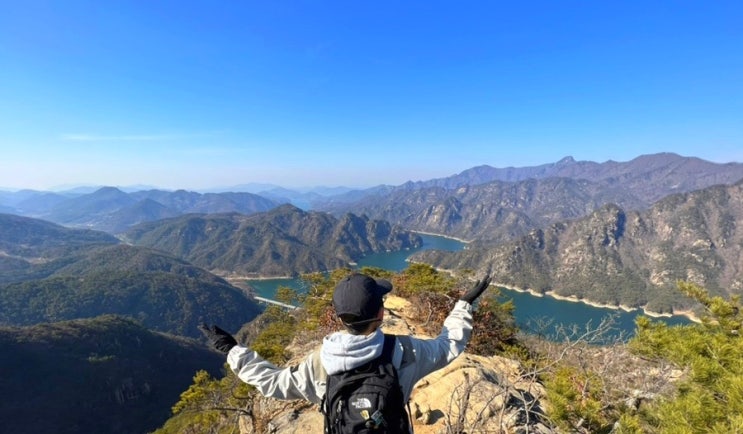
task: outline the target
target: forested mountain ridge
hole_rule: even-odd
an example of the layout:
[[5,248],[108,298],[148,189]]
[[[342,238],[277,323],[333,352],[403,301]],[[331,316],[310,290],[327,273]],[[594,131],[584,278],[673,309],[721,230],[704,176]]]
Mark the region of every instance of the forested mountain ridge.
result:
[[126,193],[115,187],[102,187],[94,192],[80,195],[68,196],[45,192],[22,192],[25,199],[14,202],[12,207],[5,206],[17,214],[42,219],[72,227],[83,227],[105,231],[111,233],[119,233],[136,224],[191,213],[206,213],[237,212],[247,214],[266,211],[275,207],[279,204],[267,198],[255,194],[239,192],[235,193],[201,193],[178,190],[173,192],[160,190],[150,190]]
[[1,431],[9,433],[58,433],[62,434],[97,433],[141,434],[157,428],[170,414],[169,409],[189,383],[197,370],[205,370],[217,376],[224,362],[224,357],[208,349],[201,343],[151,331],[131,320],[113,316],[94,318],[23,327],[0,326],[0,370],[5,378],[0,383],[3,399],[0,409]]
[[[221,322],[235,328],[255,317],[261,310],[257,304],[244,295],[242,291],[223,280],[191,266],[184,266],[175,260],[153,252],[143,254],[140,247],[118,246],[94,252],[46,277],[0,285],[0,324],[11,325],[27,325],[80,318],[89,318],[104,314],[117,314],[135,318],[145,326],[154,330],[194,337],[200,336],[197,327],[201,322],[209,320]],[[142,267],[122,263],[129,257],[134,261],[150,255],[154,256],[143,260],[149,263],[162,262],[163,266],[145,271]],[[87,264],[100,263],[99,255],[113,257],[117,266],[87,268]]]
[[270,276],[286,276],[309,272],[330,270],[346,266],[368,253],[419,247],[422,241],[419,236],[383,221],[347,214],[338,219],[327,213],[303,211],[291,205],[283,205],[268,212],[247,215],[232,213],[228,214],[190,215],[138,225],[122,235],[124,239],[136,245],[146,246],[168,252],[221,275]]
[[266,211],[275,207],[280,203],[259,195],[246,192],[198,193],[193,191],[179,190],[172,192],[159,190],[149,190],[130,193],[131,197],[140,201],[146,199],[154,201],[180,214],[197,213],[221,213],[234,212],[247,214]]
[[0,214],[0,257],[16,257],[20,259],[41,261],[51,256],[58,256],[68,254],[78,249],[84,249],[92,246],[116,244],[120,241],[114,236],[102,232],[85,229],[72,229],[46,221],[9,214]]
[[428,251],[417,253],[412,259],[448,269],[468,268],[492,271],[494,281],[504,285],[544,292],[548,291],[600,303],[633,307],[646,306],[654,312],[670,312],[676,309],[688,309],[690,302],[678,296],[675,290],[677,280],[690,281],[705,287],[712,293],[726,296],[743,294],[743,216],[743,180],[733,185],[719,185],[688,193],[672,195],[657,202],[648,210],[632,211],[610,204],[581,219],[557,223],[535,230],[513,242],[495,246],[485,246],[473,243],[468,250],[453,253]]
[[137,319],[144,325],[156,330],[196,337],[198,333],[196,326],[202,321],[216,318],[237,327],[256,316],[262,310],[239,289],[209,272],[168,254],[147,248],[124,245],[112,236],[102,232],[67,228],[45,221],[12,215],[0,215],[0,325],[25,325],[111,314],[127,315]]

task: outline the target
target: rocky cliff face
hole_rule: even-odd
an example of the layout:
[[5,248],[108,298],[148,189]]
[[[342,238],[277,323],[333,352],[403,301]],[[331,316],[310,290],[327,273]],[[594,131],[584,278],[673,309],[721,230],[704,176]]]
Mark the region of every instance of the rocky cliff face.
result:
[[504,285],[544,292],[553,291],[558,294],[616,306],[621,305],[632,307],[647,306],[653,311],[666,312],[691,307],[689,301],[679,297],[675,290],[676,281],[685,280],[699,284],[714,294],[730,295],[743,293],[743,209],[743,181],[731,186],[716,186],[690,193],[673,195],[658,202],[646,211],[627,211],[615,205],[607,205],[584,218],[560,223],[534,230],[517,241],[490,248],[474,245],[461,253],[421,252],[414,259],[448,269],[469,268],[492,271],[495,280]]
[[621,189],[603,190],[601,185],[587,181],[564,178],[551,178],[543,180],[534,179],[513,183],[498,181],[476,186],[462,186],[452,191],[441,187],[429,187],[417,190],[397,190],[383,197],[371,197],[352,205],[345,205],[336,209],[351,209],[377,219],[393,222],[414,230],[444,234],[464,239],[475,239],[493,242],[507,241],[526,234],[530,229],[559,221],[583,216],[607,201],[623,204],[630,207],[639,207],[643,204],[629,192]]

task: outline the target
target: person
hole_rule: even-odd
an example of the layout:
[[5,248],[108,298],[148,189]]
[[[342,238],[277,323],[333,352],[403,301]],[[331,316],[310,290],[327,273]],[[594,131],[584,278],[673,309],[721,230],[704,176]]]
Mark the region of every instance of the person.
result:
[[[203,324],[200,328],[215,349],[226,354],[229,367],[241,380],[254,386],[263,396],[286,400],[301,399],[320,404],[325,393],[327,376],[360,367],[380,356],[384,341],[384,335],[380,327],[384,317],[384,298],[392,289],[392,285],[388,280],[375,278],[359,273],[354,273],[338,281],[334,291],[332,301],[336,315],[345,327],[345,331],[336,332],[324,337],[319,352],[313,352],[297,365],[284,368],[277,367],[246,346],[239,345],[231,335],[217,326]],[[398,335],[392,355],[392,363],[397,372],[404,403],[408,402],[414,386],[420,379],[452,362],[462,353],[471,336],[473,304],[489,285],[491,278],[487,274],[483,279],[476,282],[472,288],[461,296],[445,320],[441,331],[436,338],[426,339]]]

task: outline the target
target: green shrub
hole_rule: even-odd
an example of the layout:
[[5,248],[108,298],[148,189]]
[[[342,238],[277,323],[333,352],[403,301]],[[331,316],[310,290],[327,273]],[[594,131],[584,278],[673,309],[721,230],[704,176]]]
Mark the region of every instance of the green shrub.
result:
[[643,317],[637,320],[638,329],[636,336],[628,343],[634,351],[645,357],[666,360],[689,373],[680,384],[674,396],[659,400],[640,414],[649,432],[670,433],[699,433],[703,432],[716,433],[743,432],[743,358],[743,340],[741,336],[743,319],[738,298],[725,300],[720,297],[712,297],[700,286],[680,281],[679,288],[687,295],[702,303],[706,310],[701,323],[682,327],[669,327],[662,323],[651,321]]
[[221,379],[212,378],[206,371],[198,371],[193,378],[193,384],[181,394],[180,399],[172,408],[173,416],[159,429],[152,434],[196,434],[205,433],[222,434],[233,433],[236,425],[236,416],[250,414],[249,406],[252,402],[250,395],[253,388],[242,382],[230,372]]
[[277,365],[282,365],[291,358],[291,353],[286,349],[292,341],[297,329],[296,325],[297,321],[291,314],[283,308],[278,306],[268,306],[263,315],[268,318],[269,323],[250,344],[250,347],[264,358]]
[[611,425],[604,412],[602,403],[603,385],[602,378],[590,371],[582,371],[572,366],[562,365],[544,380],[549,404],[548,416],[559,426],[569,432],[607,432]]

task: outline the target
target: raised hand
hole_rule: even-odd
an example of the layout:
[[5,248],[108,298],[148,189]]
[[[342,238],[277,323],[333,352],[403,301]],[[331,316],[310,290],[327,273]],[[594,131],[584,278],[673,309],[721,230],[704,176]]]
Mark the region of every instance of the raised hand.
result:
[[198,328],[208,339],[212,347],[226,355],[233,347],[237,345],[237,342],[232,335],[215,325],[209,326],[206,324],[201,324]]
[[464,294],[462,296],[460,299],[465,301],[469,303],[469,304],[473,304],[476,299],[485,291],[490,284],[491,278],[489,274],[487,274],[482,280],[478,280],[472,288]]

